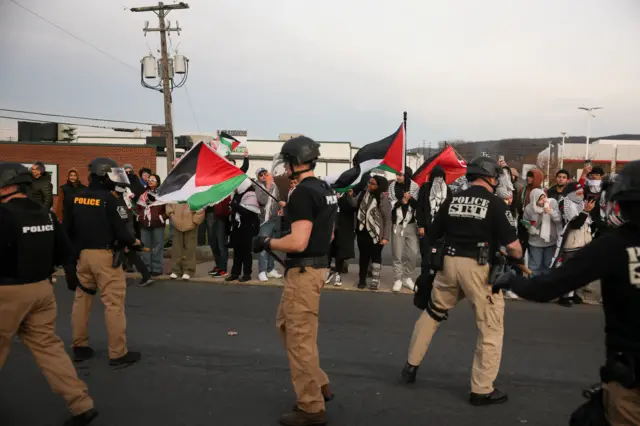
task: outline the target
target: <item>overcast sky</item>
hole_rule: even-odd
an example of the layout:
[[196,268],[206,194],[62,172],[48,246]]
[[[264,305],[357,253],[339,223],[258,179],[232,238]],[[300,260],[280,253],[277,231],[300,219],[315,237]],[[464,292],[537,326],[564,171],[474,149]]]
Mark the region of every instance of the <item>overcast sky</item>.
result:
[[[220,128],[247,129],[250,137],[275,138],[281,132],[301,132],[319,140],[347,140],[359,144],[382,138],[397,129],[405,109],[409,112],[408,135],[410,146],[447,139],[479,140],[512,137],[540,137],[558,135],[562,130],[574,135],[586,133],[586,116],[575,108],[580,105],[605,107],[594,120],[592,135],[640,132],[640,0],[326,0],[322,1],[278,0],[190,0],[191,10],[175,11],[168,16],[173,26],[178,19],[183,32],[171,36],[173,46],[190,59],[190,75],[186,86],[202,133],[211,133]],[[96,51],[15,5],[11,0],[0,0],[0,107],[163,123],[162,94],[141,87],[138,72]],[[16,0],[21,4],[135,68],[151,48],[158,57],[159,33],[142,34],[145,20],[157,27],[157,17],[151,13],[134,13],[124,8],[153,4],[128,0]],[[177,134],[198,131],[184,88],[174,90],[174,121]]]

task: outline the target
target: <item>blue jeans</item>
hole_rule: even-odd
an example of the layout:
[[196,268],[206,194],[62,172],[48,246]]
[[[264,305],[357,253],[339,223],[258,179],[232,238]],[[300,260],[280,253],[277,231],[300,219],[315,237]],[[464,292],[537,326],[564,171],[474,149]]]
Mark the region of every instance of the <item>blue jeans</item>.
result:
[[141,228],[141,242],[147,247],[152,250],[148,253],[142,253],[142,257],[145,264],[150,272],[161,274],[163,271],[164,237],[165,227],[159,228]]
[[227,246],[229,222],[227,218],[214,218],[213,213],[209,213],[206,218],[208,227],[207,227],[209,244],[212,250],[215,262],[217,267],[227,272],[228,260],[228,250]]
[[529,267],[534,274],[536,276],[548,274],[551,270],[550,266],[557,246],[543,247],[537,247],[529,245],[528,249],[529,251],[529,258],[528,263]]
[[260,253],[258,264],[259,273],[264,272],[269,272],[275,269],[275,261],[273,257],[265,251],[264,251]]

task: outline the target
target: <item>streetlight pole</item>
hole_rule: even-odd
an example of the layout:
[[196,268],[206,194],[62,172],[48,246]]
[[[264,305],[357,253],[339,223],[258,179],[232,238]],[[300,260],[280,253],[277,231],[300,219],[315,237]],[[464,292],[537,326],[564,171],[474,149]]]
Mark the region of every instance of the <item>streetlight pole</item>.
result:
[[560,167],[562,170],[563,166],[564,158],[565,142],[566,132],[561,132],[562,138],[561,152],[560,159]]
[[578,107],[579,110],[584,110],[587,114],[587,128],[586,141],[585,158],[585,162],[589,160],[589,146],[590,140],[591,122],[591,118],[596,116],[591,112],[596,110],[603,109],[603,107]]

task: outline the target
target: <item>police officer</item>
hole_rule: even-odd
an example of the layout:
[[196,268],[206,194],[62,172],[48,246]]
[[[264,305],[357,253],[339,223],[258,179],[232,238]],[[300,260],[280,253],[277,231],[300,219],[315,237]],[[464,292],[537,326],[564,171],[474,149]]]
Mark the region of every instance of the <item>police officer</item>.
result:
[[314,169],[320,155],[319,144],[308,137],[300,136],[289,140],[282,145],[281,153],[290,179],[297,179],[299,183],[290,196],[285,212],[285,220],[290,224],[291,232],[282,238],[253,237],[253,252],[258,253],[265,250],[286,252],[285,286],[276,317],[276,325],[284,341],[290,364],[292,380],[297,397],[297,403],[292,412],[284,414],[279,421],[282,425],[297,426],[326,424],[325,401],[332,398],[328,377],[320,367],[317,341],[320,292],[326,280],[329,264],[329,249],[337,216],[337,195],[325,182],[315,178]]
[[116,241],[126,247],[139,246],[140,242],[129,232],[126,222],[128,216],[125,208],[119,205],[111,191],[118,185],[130,185],[124,169],[119,168],[114,160],[107,158],[96,158],[89,164],[90,182],[88,187],[75,195],[70,220],[64,222],[78,254],[77,274],[80,285],[76,288],[72,314],[72,328],[74,357],[76,361],[83,361],[92,357],[95,351],[89,346],[88,333],[88,324],[90,311],[96,289],[100,290],[101,299],[105,307],[105,315],[108,337],[109,364],[115,367],[124,367],[139,361],[141,356],[139,352],[128,351],[126,336],[126,319],[124,309],[126,286],[125,276],[122,267],[113,267],[113,253]]
[[[435,262],[430,267],[439,270],[435,276],[429,299],[415,326],[409,349],[408,361],[402,372],[402,380],[410,384],[415,381],[418,368],[426,353],[432,338],[438,327],[448,316],[448,312],[463,298],[468,298],[474,310],[479,331],[475,356],[472,369],[470,403],[474,405],[486,405],[507,402],[507,395],[493,386],[498,373],[502,354],[503,332],[504,300],[501,294],[492,295],[489,280],[492,255],[504,245],[510,255],[516,258],[522,258],[522,250],[516,234],[512,216],[503,200],[494,195],[502,171],[496,161],[487,157],[479,157],[467,164],[466,176],[472,187],[456,194],[441,207],[427,236],[430,247],[438,247],[443,251],[440,269]],[[438,239],[445,242],[436,245]]]
[[[560,267],[552,270],[550,274],[536,277],[529,280],[519,277],[504,275],[499,278],[494,286],[494,291],[509,289],[525,299],[541,302],[546,302],[600,279],[601,283],[605,324],[606,364],[600,371],[604,389],[594,394],[592,401],[574,413],[572,425],[595,424],[626,425],[640,425],[640,160],[629,162],[615,179],[607,193],[607,221],[611,227],[609,231],[580,250]],[[598,416],[605,417],[608,423],[597,423]]]
[[85,383],[80,380],[60,338],[55,333],[57,307],[52,285],[49,279],[56,265],[62,265],[72,253],[68,238],[62,229],[54,213],[27,197],[26,192],[32,180],[27,168],[18,163],[1,162],[0,167],[0,370],[4,364],[9,353],[11,342],[16,334],[29,349],[53,390],[65,398],[73,415],[64,425],[87,425],[98,415]]

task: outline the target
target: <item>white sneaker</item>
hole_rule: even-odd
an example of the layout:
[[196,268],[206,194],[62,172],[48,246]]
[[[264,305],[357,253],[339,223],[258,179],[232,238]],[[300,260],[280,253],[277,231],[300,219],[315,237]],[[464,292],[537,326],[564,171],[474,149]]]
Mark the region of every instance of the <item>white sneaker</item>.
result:
[[189,275],[185,273],[186,274],[183,274],[181,278],[183,279],[181,280],[189,280],[191,278],[190,275]]
[[266,272],[260,272],[258,276],[258,280],[262,282],[264,282],[268,281],[268,277]]
[[412,291],[415,291],[415,284],[411,278],[406,278],[405,283],[404,281],[404,286],[408,289]]
[[178,275],[174,273],[171,273],[169,277],[171,279],[177,279],[178,277]]
[[392,287],[393,292],[398,292],[401,290],[402,286],[402,282],[401,280],[397,280],[394,282],[393,289]]
[[504,295],[506,298],[514,300],[518,299],[518,297],[515,293],[508,289]]
[[333,279],[334,281],[335,275],[336,277],[336,272],[332,270],[330,270],[325,281],[325,284],[329,284]]
[[272,278],[282,278],[282,276],[277,270],[273,269],[273,270],[267,273],[267,277]]
[[334,286],[340,287],[341,285],[342,287],[342,283],[340,274],[336,273],[335,276]]

